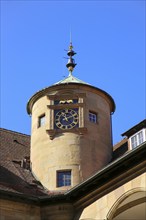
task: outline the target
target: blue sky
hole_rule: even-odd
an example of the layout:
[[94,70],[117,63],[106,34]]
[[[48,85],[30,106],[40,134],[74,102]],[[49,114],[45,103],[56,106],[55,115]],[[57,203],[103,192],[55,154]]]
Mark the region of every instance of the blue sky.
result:
[[145,102],[145,4],[145,0],[115,1],[34,1],[25,1],[1,0],[1,127],[23,133],[30,134],[31,118],[27,115],[26,108],[27,101],[35,92],[51,85],[67,76],[68,72],[66,68],[66,51],[63,49],[68,49],[70,37],[70,28],[72,31],[72,40],[76,53],[75,60],[77,64],[73,74],[78,78],[108,92],[114,98],[116,105],[116,111],[112,117],[113,129],[113,141],[116,143],[121,140],[121,134],[144,119],[146,115]]

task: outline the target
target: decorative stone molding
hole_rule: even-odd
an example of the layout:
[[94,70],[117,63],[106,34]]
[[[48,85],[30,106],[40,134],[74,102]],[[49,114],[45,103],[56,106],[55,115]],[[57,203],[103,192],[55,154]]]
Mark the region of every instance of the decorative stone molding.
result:
[[87,128],[85,127],[80,127],[78,128],[67,129],[63,130],[59,129],[58,130],[54,129],[47,129],[46,131],[49,135],[51,140],[53,140],[57,134],[66,133],[64,132],[76,133],[80,135],[85,135],[83,134],[87,133]]

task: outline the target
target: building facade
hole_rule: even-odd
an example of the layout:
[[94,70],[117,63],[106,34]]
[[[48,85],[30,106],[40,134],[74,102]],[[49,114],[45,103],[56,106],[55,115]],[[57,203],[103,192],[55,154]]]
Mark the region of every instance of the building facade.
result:
[[122,134],[123,140],[113,147],[112,138],[112,115],[115,110],[115,104],[113,98],[106,92],[80,80],[73,76],[73,70],[76,65],[73,57],[75,54],[71,43],[67,54],[69,57],[67,65],[69,72],[68,77],[60,81],[49,87],[39,91],[31,97],[27,105],[27,112],[32,117],[31,130],[31,136],[26,135],[3,129],[1,129],[1,178],[0,185],[1,201],[0,205],[1,209],[0,215],[2,220],[34,220],[86,220],[93,219],[108,220],[135,219],[144,220],[146,217],[146,165],[145,155],[146,151],[146,119],[141,122]]

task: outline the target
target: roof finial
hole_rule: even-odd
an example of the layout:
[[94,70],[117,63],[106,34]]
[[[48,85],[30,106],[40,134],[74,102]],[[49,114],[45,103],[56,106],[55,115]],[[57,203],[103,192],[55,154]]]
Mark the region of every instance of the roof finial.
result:
[[68,64],[67,62],[66,67],[68,68],[69,72],[69,76],[73,74],[72,73],[74,69],[74,68],[76,65],[75,61],[72,57],[76,54],[72,49],[73,49],[71,35],[71,30],[70,32],[70,42],[69,49],[67,55],[69,56],[68,60]]
[[72,35],[71,26],[70,29],[70,42],[72,42]]

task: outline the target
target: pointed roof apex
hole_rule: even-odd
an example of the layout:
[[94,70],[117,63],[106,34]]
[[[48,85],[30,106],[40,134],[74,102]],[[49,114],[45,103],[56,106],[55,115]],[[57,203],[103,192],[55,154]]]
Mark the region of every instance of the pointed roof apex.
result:
[[72,57],[77,53],[73,51],[73,46],[71,40],[70,42],[69,49],[67,53],[68,57],[69,55],[68,62],[66,65],[66,66],[68,69],[69,73],[68,77],[64,78],[66,79],[61,80],[58,82],[52,85],[64,84],[73,83],[78,83],[82,84],[91,85],[73,76],[72,71],[73,73],[74,67],[78,64],[76,64],[74,59]]
[[64,78],[66,79],[61,80],[54,84],[52,85],[66,84],[72,83],[76,83],[89,85],[91,85],[77,78],[72,75],[72,72],[70,72],[68,77]]

